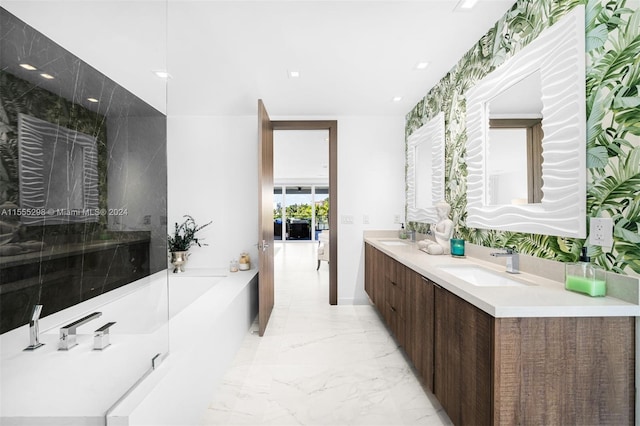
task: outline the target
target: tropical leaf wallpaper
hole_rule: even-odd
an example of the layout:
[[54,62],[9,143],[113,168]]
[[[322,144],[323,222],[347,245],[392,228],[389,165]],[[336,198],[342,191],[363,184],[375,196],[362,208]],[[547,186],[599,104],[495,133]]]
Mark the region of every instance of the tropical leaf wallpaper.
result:
[[[586,244],[592,260],[607,270],[630,275],[640,275],[640,2],[620,0],[520,0],[462,57],[458,63],[406,116],[406,137],[441,111],[445,113],[445,199],[450,203],[457,234],[469,242],[489,247],[514,246],[518,252],[564,262],[576,261],[582,248]],[[494,69],[533,40],[543,30],[581,3],[585,5],[587,129],[587,211],[589,217],[612,217],[614,222],[614,247],[589,246],[588,240],[470,228],[466,227],[466,167],[464,159],[466,139],[465,92]],[[408,226],[423,233],[428,229],[429,224],[412,222]]]

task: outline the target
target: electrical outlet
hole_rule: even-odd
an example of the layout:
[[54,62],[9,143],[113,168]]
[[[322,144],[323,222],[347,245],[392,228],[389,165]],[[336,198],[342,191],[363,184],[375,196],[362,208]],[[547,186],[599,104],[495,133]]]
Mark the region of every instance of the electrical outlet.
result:
[[363,214],[363,220],[362,218],[363,224],[369,224],[370,222],[370,220],[369,215],[365,214],[364,216]]
[[394,223],[398,224],[401,223],[401,215],[398,214],[394,216]]
[[591,245],[611,247],[613,244],[613,222],[611,218],[591,218],[590,223],[589,242]]

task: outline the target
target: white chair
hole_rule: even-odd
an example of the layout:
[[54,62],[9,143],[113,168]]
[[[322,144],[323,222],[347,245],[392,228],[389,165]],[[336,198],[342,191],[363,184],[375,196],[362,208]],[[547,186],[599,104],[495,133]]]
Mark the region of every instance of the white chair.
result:
[[318,242],[317,258],[318,260],[317,267],[318,271],[322,260],[329,262],[330,245],[329,240],[329,230],[322,230],[318,237],[319,244]]

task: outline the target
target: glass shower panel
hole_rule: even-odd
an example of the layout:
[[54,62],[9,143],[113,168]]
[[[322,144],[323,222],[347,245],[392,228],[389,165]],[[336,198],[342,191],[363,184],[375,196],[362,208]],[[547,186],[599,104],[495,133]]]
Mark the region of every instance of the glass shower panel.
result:
[[[147,51],[156,67],[166,64],[166,1],[140,2],[85,2],[69,1],[26,2],[0,1],[0,377],[0,412],[3,418],[22,418],[26,424],[53,418],[66,418],[71,423],[104,421],[104,417],[169,350],[168,325],[169,311],[166,238],[167,232],[166,82],[157,80],[146,66],[125,55],[133,50]],[[135,83],[132,75],[145,76]]]

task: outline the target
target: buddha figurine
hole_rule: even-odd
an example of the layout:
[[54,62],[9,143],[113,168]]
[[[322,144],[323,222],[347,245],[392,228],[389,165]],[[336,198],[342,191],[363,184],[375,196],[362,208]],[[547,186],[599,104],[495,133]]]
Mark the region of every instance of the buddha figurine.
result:
[[451,208],[449,204],[444,201],[436,203],[435,207],[438,217],[438,222],[432,227],[435,240],[425,239],[418,242],[419,249],[431,255],[435,255],[450,254],[450,240],[453,234],[454,228],[453,220],[449,219],[449,215]]

